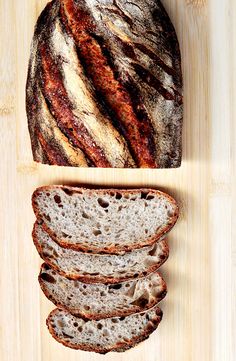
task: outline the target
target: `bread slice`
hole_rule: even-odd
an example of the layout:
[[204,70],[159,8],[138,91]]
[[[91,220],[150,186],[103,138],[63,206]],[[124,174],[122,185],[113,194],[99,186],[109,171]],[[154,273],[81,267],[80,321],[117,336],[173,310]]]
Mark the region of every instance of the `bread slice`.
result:
[[50,300],[58,307],[65,310],[77,316],[87,319],[99,319],[117,316],[124,316],[151,308],[163,299],[168,291],[165,282],[159,273],[153,273],[143,278],[131,280],[115,284],[88,284],[75,280],[71,280],[61,275],[44,263],[41,267],[39,277],[39,281],[41,288],[46,296]]
[[76,251],[61,247],[54,241],[37,221],[34,226],[33,235],[34,243],[42,259],[54,269],[62,275],[72,279],[77,279],[87,283],[115,283],[124,281],[129,279],[142,277],[156,271],[167,259],[169,254],[169,249],[167,241],[163,239],[153,245],[119,255],[103,254],[92,254]]
[[33,207],[36,217],[43,220],[43,227],[57,243],[64,247],[94,253],[105,253],[118,254],[124,251],[129,251],[150,245],[156,242],[173,227],[178,217],[178,208],[174,199],[165,193],[156,190],[148,189],[121,190],[115,189],[88,189],[64,186],[45,186],[35,190],[32,197],[32,201]]
[[124,351],[134,346],[149,337],[149,336],[158,326],[162,318],[162,312],[156,305],[153,308],[143,312],[123,317],[118,317],[103,319],[98,321],[94,320],[89,321],[85,321],[81,318],[76,317],[65,311],[57,309],[53,310],[49,315],[46,322],[50,332],[55,339],[66,346],[75,349],[79,349],[87,351],[92,351],[104,354],[110,351]]

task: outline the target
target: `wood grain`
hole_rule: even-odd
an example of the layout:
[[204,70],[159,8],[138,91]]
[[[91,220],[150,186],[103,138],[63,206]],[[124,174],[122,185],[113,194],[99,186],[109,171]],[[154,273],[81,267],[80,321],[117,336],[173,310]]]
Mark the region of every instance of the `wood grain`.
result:
[[[163,0],[177,30],[182,51],[185,95],[185,107],[183,155],[184,159],[181,169],[174,170],[153,170],[73,169],[43,166],[32,162],[24,100],[26,73],[29,50],[34,24],[46,1],[32,0],[0,0],[0,42],[1,46],[0,69],[0,79],[1,83],[0,100],[1,135],[0,142],[1,157],[0,232],[1,237],[0,250],[1,263],[0,304],[2,312],[0,330],[0,360],[5,361],[65,361],[98,361],[103,359],[125,361],[232,361],[236,359],[235,338],[236,311],[235,302],[236,282],[234,276],[236,272],[235,216],[236,212],[236,153],[236,110],[234,102],[236,95],[236,3],[232,0],[187,1],[183,0]],[[31,207],[31,194],[35,187],[52,183],[86,184],[134,186],[153,186],[167,191],[177,199],[181,208],[180,220],[169,236],[171,255],[162,270],[170,292],[161,305],[164,312],[164,318],[158,330],[145,342],[124,354],[110,354],[103,356],[67,349],[53,341],[45,326],[46,316],[53,307],[41,292],[37,282],[40,260],[32,244],[31,233],[34,217]]]

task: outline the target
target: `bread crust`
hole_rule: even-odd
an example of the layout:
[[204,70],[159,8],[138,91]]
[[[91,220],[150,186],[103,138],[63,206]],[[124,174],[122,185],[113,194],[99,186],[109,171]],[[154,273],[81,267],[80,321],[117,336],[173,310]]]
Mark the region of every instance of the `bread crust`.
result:
[[101,194],[106,193],[111,193],[118,192],[124,194],[140,194],[140,192],[144,194],[149,193],[153,193],[156,195],[161,195],[168,199],[173,206],[175,207],[175,211],[172,217],[172,221],[163,228],[161,232],[159,232],[148,239],[135,245],[115,246],[110,246],[105,248],[107,249],[101,248],[99,249],[92,246],[87,247],[80,244],[70,244],[62,240],[58,239],[56,235],[44,222],[42,225],[43,229],[47,232],[54,241],[64,248],[69,248],[77,251],[86,252],[90,251],[91,253],[102,254],[118,254],[125,251],[126,252],[152,245],[165,236],[173,227],[177,221],[179,214],[179,210],[178,206],[176,202],[172,197],[165,193],[157,190],[147,188],[135,189],[91,189],[72,187],[60,185],[55,186],[44,186],[37,188],[34,192],[32,196],[32,206],[37,219],[42,219],[43,221],[43,216],[40,212],[39,208],[36,201],[37,195],[39,192],[49,190],[50,188],[57,189],[65,189],[71,192],[75,193],[88,190],[91,194],[95,191],[99,191]]
[[151,321],[148,324],[145,331],[140,335],[135,337],[131,340],[126,342],[120,342],[110,348],[104,348],[102,349],[97,347],[93,347],[86,345],[73,345],[70,341],[66,341],[58,337],[50,323],[51,318],[57,313],[58,309],[53,310],[49,315],[46,321],[47,326],[51,334],[55,340],[67,347],[74,349],[94,352],[102,354],[105,354],[112,351],[118,352],[122,352],[134,347],[138,344],[143,341],[149,337],[151,333],[155,331],[162,319],[163,314],[160,308],[156,306],[156,318]]
[[[181,154],[182,122],[183,116],[181,58],[177,37],[173,26],[164,8],[159,0],[138,0],[134,3],[120,0],[97,1],[53,0],[45,7],[36,24],[31,50],[26,88],[26,108],[34,161],[65,166],[83,166],[130,168],[134,167],[155,168],[172,168],[179,167],[181,163]],[[60,25],[63,35],[67,42],[72,42],[77,49],[77,57],[83,68],[77,69],[84,78],[90,95],[84,98],[94,97],[96,107],[101,110],[102,116],[111,125],[106,129],[112,140],[108,147],[104,147],[104,134],[98,126],[92,127],[93,120],[89,122],[91,129],[86,124],[86,115],[76,117],[73,111],[77,108],[76,101],[70,99],[70,92],[63,86],[71,80],[64,74],[62,65],[69,60],[54,51],[53,32],[57,21]],[[50,112],[55,117],[56,125],[52,124],[64,135],[52,140],[48,131],[42,126],[43,116],[37,102],[37,94],[42,91]],[[73,160],[64,150],[73,145]],[[95,119],[98,113],[94,111]],[[103,143],[99,144],[102,137]]]
[[[34,244],[40,256],[44,261],[47,264],[58,273],[63,276],[69,279],[76,280],[86,283],[101,283],[110,284],[124,282],[134,277],[130,276],[110,277],[99,275],[93,276],[89,275],[85,275],[77,273],[67,273],[62,270],[48,257],[44,255],[38,239],[36,230],[37,226],[37,221],[36,221],[33,229],[32,236]],[[156,271],[165,263],[169,256],[169,248],[168,244],[166,240],[162,240],[164,244],[163,258],[157,263],[151,266],[144,271],[140,272],[137,276],[137,278],[141,278],[147,275]]]
[[155,306],[166,296],[167,292],[167,286],[164,280],[159,272],[155,272],[161,279],[161,284],[162,290],[160,294],[154,299],[150,302],[144,306],[137,306],[132,308],[132,310],[119,310],[121,311],[116,310],[112,313],[98,313],[100,314],[86,312],[85,314],[81,309],[73,310],[60,303],[56,301],[56,299],[49,295],[49,293],[43,282],[42,283],[41,275],[46,264],[42,264],[38,278],[39,283],[42,290],[47,298],[58,308],[66,311],[76,316],[82,318],[86,320],[97,320],[114,317],[121,317],[145,311]]

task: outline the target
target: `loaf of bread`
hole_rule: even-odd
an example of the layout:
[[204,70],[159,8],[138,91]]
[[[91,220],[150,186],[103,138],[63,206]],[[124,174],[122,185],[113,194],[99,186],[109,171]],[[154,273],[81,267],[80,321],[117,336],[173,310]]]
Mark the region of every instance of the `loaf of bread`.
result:
[[158,326],[162,318],[162,311],[156,305],[153,308],[143,312],[123,317],[117,317],[98,320],[94,320],[86,321],[81,318],[76,317],[65,311],[57,309],[51,312],[47,319],[47,324],[50,332],[57,341],[68,347],[75,349],[79,349],[87,351],[92,351],[103,354],[112,351],[122,352],[134,346],[149,337],[149,336]]
[[167,241],[163,239],[151,246],[127,252],[121,255],[114,255],[110,254],[104,255],[86,253],[59,246],[42,227],[37,221],[33,231],[33,240],[40,256],[44,261],[60,274],[70,279],[79,280],[88,283],[119,283],[134,278],[140,278],[154,272],[167,260],[169,253],[169,249]]
[[182,83],[180,54],[178,42],[174,28],[164,8],[159,0],[138,0],[131,2],[120,0],[53,0],[46,7],[38,19],[32,43],[26,90],[26,103],[28,122],[34,160],[38,162],[55,165],[72,166],[115,167],[119,168],[128,167],[167,168],[181,166],[181,140],[183,109],[182,104]]
[[109,189],[91,189],[63,186],[44,186],[35,190],[32,197],[33,208],[37,218],[43,221],[42,226],[57,243],[63,247],[85,252],[118,254],[125,251],[129,251],[151,245],[155,243],[173,227],[178,217],[178,208],[175,200],[165,193],[151,189],[135,189],[131,190]]
[[83,283],[76,280],[70,280],[58,273],[47,265],[43,263],[39,276],[39,281],[41,288],[46,296],[59,308],[67,311],[76,316],[79,316],[85,319],[93,319],[97,320],[117,316],[124,316],[143,311],[153,307],[165,297],[167,290],[165,282],[159,273],[155,272],[145,277],[114,284],[102,284],[104,283],[91,284]]

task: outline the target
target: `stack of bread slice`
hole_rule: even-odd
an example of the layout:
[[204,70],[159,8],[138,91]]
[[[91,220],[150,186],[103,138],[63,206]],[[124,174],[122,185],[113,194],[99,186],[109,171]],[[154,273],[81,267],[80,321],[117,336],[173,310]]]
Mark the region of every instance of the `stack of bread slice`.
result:
[[39,278],[40,285],[44,293],[57,307],[47,318],[47,324],[50,332],[55,339],[68,347],[102,353],[113,351],[125,351],[148,337],[157,327],[162,317],[162,312],[157,305],[165,297],[167,290],[166,284],[161,275],[157,270],[168,259],[169,249],[164,236],[174,225],[178,217],[178,208],[174,199],[165,193],[151,189],[122,190],[118,189],[91,189],[63,186],[45,186],[35,190],[32,197],[33,208],[37,219],[34,226],[33,239],[39,254],[45,262],[41,267]]

